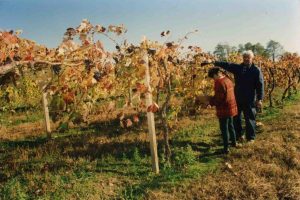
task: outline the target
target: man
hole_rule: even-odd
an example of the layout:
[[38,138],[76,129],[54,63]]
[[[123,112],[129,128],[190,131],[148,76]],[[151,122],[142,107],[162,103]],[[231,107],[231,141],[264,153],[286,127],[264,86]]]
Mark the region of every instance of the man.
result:
[[[238,140],[242,138],[242,117],[241,115],[243,111],[246,124],[246,139],[251,142],[253,142],[255,138],[255,129],[256,124],[255,120],[256,116],[256,108],[261,109],[262,105],[262,101],[264,93],[264,84],[263,75],[261,71],[258,67],[253,64],[253,60],[254,56],[253,52],[249,50],[243,53],[243,63],[239,64],[235,64],[226,62],[214,62],[213,64],[233,73],[235,81],[235,95],[238,108],[238,115],[234,119],[234,124],[236,135]],[[203,63],[202,65],[211,64],[209,63]]]
[[216,106],[217,116],[219,119],[219,124],[223,139],[224,151],[225,154],[229,153],[229,139],[231,140],[231,144],[233,147],[237,147],[236,140],[236,136],[233,123],[233,116],[236,116],[238,112],[234,92],[234,86],[231,80],[223,74],[220,70],[220,68],[215,67],[210,69],[207,76],[214,79],[214,96],[209,98],[209,104],[212,106]]

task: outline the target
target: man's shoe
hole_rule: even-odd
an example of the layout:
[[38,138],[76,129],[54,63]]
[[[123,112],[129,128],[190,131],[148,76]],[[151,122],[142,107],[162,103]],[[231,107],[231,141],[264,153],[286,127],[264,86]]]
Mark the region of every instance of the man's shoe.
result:
[[246,139],[245,138],[244,134],[243,136],[241,136],[238,140],[239,143],[244,143]]
[[261,122],[256,122],[256,133],[262,133],[264,130],[264,124]]
[[254,139],[250,139],[250,141],[249,139],[247,143],[249,144],[253,144],[255,140]]
[[236,143],[232,145],[233,147],[237,148],[241,148],[243,145],[240,143]]

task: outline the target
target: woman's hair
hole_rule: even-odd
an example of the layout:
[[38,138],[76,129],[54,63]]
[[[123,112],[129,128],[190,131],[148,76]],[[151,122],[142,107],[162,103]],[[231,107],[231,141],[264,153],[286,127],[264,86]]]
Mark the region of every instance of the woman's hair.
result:
[[220,71],[221,72],[220,68],[218,67],[214,67],[210,69],[209,69],[208,73],[208,77],[212,78],[215,76],[213,75],[217,75]]

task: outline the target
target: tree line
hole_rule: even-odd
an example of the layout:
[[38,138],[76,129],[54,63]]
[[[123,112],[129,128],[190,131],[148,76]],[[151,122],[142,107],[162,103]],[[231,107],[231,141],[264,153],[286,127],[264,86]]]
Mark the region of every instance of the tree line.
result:
[[279,42],[272,40],[270,40],[265,46],[258,42],[259,43],[254,43],[248,42],[244,44],[240,44],[237,46],[232,46],[226,43],[219,43],[215,48],[213,54],[219,58],[221,60],[227,60],[229,55],[233,53],[241,53],[246,50],[251,50],[253,51],[255,55],[257,55],[270,59],[274,61],[280,57],[285,52],[283,47]]

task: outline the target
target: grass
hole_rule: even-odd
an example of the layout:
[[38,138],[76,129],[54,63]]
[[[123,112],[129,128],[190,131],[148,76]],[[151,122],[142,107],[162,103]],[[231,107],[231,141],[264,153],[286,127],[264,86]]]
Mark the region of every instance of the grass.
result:
[[258,114],[258,118],[262,120],[267,121],[280,117],[281,113],[282,113],[282,109],[285,107],[295,104],[293,103],[300,100],[300,93],[298,93],[292,96],[287,98],[284,103],[284,107],[281,105],[273,107],[268,107],[264,108],[263,112],[262,114]]
[[[171,139],[172,154],[171,163],[166,163],[163,158],[163,151],[161,137],[158,137],[158,143],[160,159],[160,174],[156,175],[151,170],[151,161],[147,133],[135,130],[131,131],[118,131],[110,127],[96,126],[83,129],[71,129],[64,133],[55,133],[53,139],[49,140],[44,136],[19,140],[0,141],[0,199],[142,199],[146,197],[153,191],[159,191],[171,194],[174,189],[187,186],[196,180],[200,180],[203,176],[212,172],[219,174],[220,165],[224,162],[224,156],[219,153],[221,146],[221,138],[219,134],[217,120],[210,115],[208,120],[203,116],[188,123],[180,122],[182,124],[177,130],[172,132]],[[258,117],[264,122],[277,118],[281,115],[282,109],[278,108],[268,108]],[[286,101],[287,106],[300,99],[300,94]],[[37,116],[27,119],[27,122],[39,119],[38,113]]]
[[42,119],[43,119],[43,113],[41,112],[35,111],[31,110],[33,111],[29,111],[22,113],[16,113],[12,114],[8,112],[0,112],[0,119],[1,125],[8,126],[16,126],[25,123],[30,123],[38,121]]
[[[299,137],[300,126],[299,121],[300,95],[297,95],[287,100],[284,109],[278,108],[273,108],[268,110],[259,117],[265,123],[265,132],[259,133],[256,141],[252,144],[246,144],[240,149],[235,150],[228,156],[220,166],[217,173],[209,173],[201,179],[194,179],[190,184],[185,187],[176,189],[172,194],[168,193],[163,193],[159,191],[146,199],[165,199],[169,198],[176,199],[288,199],[295,200],[300,198],[300,172]],[[230,168],[225,162],[230,164]]]
[[[8,141],[1,141],[0,146],[1,179],[0,184],[0,199],[71,199],[76,198],[87,199],[92,197],[96,199],[100,198],[140,199],[148,190],[167,188],[171,188],[200,176],[216,168],[220,160],[218,156],[207,154],[214,151],[208,147],[215,142],[210,139],[216,139],[214,135],[216,130],[215,123],[193,126],[189,128],[182,128],[173,134],[172,145],[173,153],[171,166],[164,162],[161,155],[160,172],[159,176],[151,172],[151,163],[148,141],[143,139],[136,141],[125,135],[123,140],[119,139],[126,133],[115,134],[96,129],[73,129],[65,133],[55,133],[54,138],[49,141],[45,136],[20,140]],[[159,140],[159,154],[162,155],[162,144]],[[130,133],[137,138],[139,133]],[[96,189],[100,184],[103,189]],[[110,180],[116,181],[110,184]]]

